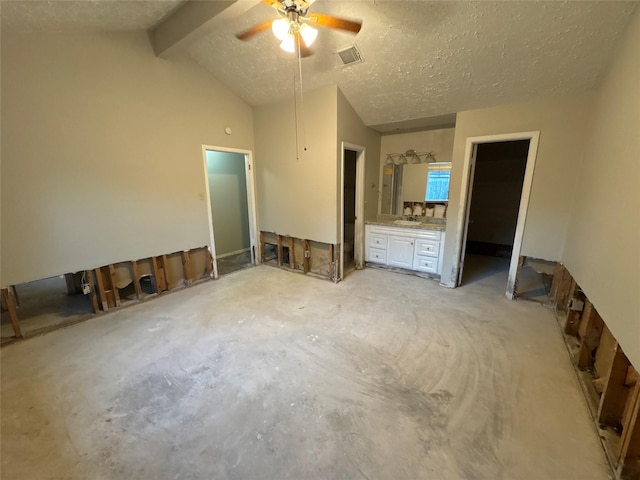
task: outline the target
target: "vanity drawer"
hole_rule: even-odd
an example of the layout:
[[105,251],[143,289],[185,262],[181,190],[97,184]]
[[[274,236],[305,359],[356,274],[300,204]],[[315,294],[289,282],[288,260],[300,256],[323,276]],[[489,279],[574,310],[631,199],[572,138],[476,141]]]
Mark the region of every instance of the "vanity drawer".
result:
[[420,238],[433,241],[438,242],[441,240],[442,232],[438,230],[419,230],[416,235],[419,239]]
[[382,249],[386,249],[388,244],[388,236],[383,234],[373,233],[373,232],[369,234],[368,245],[369,247]]
[[415,254],[421,256],[429,256],[438,257],[440,248],[440,242],[431,240],[421,239],[416,239]]
[[430,273],[438,273],[438,257],[431,257],[423,256],[425,257],[416,256],[415,259],[413,268],[418,271]]
[[387,253],[386,249],[384,249],[369,247],[368,252],[367,258],[366,260],[370,262],[376,263],[387,264]]

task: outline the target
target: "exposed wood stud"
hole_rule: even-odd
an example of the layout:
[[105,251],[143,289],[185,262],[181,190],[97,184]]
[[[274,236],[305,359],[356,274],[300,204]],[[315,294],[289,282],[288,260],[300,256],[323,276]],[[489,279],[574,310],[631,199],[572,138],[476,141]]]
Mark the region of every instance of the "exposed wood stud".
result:
[[160,274],[161,275],[156,257],[151,257],[151,263],[152,271],[154,282],[153,281],[155,293],[159,294],[163,290],[162,287],[163,283],[160,278]]
[[576,292],[578,287],[575,281],[572,282],[568,304],[568,309],[565,324],[565,333],[572,336],[577,336],[581,318],[582,311],[575,310],[571,308],[571,303],[574,298],[577,299]]
[[561,263],[557,263],[554,268],[551,287],[549,295],[552,298],[557,299],[558,289],[565,273],[565,268]]
[[260,234],[260,247],[259,245],[260,251],[260,263],[264,263],[265,259],[265,238],[264,232],[261,231]]
[[133,278],[133,282],[136,295],[137,299],[141,299],[142,297],[142,291],[140,283],[140,277],[138,269],[137,261],[133,260],[131,263]]
[[572,277],[566,270],[558,290],[558,294],[556,298],[556,308],[561,311],[566,311],[568,307],[570,301],[577,287],[575,280]]
[[289,266],[291,269],[295,269],[295,257],[294,242],[294,238],[292,237],[288,237],[289,251]]
[[162,290],[169,290],[170,282],[169,284],[169,279],[167,255],[160,255],[161,270],[160,272],[163,277],[164,285],[164,289]]
[[619,428],[621,425],[622,416],[627,398],[628,390],[625,386],[625,382],[629,363],[621,348],[617,344],[610,370],[606,376],[607,382],[602,394],[597,417],[600,424],[612,427]]
[[182,259],[183,271],[185,279],[186,285],[190,285],[194,282],[192,281],[193,275],[191,266],[190,255],[188,251],[182,251]]
[[623,424],[620,453],[618,461],[618,472],[621,479],[635,479],[640,478],[640,380],[636,380],[630,395],[629,404],[629,414]]
[[304,241],[303,239],[303,270],[306,275],[310,270],[310,250],[309,241],[305,239]]
[[15,306],[17,308],[21,307],[20,306],[20,299],[18,295],[17,289],[15,285],[12,285],[8,287],[9,289],[9,293],[13,295]]
[[104,279],[102,276],[102,269],[96,268],[94,272],[96,276],[96,282],[98,286],[98,293],[100,296],[100,303],[102,306],[102,310],[106,311],[109,310],[109,303],[107,300],[107,295],[106,291],[104,287]]
[[342,264],[340,261],[342,244],[337,244],[336,247],[336,255],[337,269],[336,276],[334,281],[336,282],[341,278],[343,274],[342,269]]
[[93,272],[90,270],[86,270],[84,273],[86,283],[89,285],[90,289],[89,297],[91,302],[93,313],[98,313],[99,309],[96,290],[95,287],[95,283],[93,279]]
[[284,262],[283,255],[283,246],[282,237],[281,235],[277,235],[277,246],[278,264],[281,268],[282,267]]
[[628,424],[631,422],[631,418],[635,407],[638,400],[637,396],[640,395],[640,374],[636,371],[632,365],[629,365],[624,385],[629,391],[625,408],[622,418],[623,436]]
[[[606,455],[619,480],[640,480],[640,376],[630,363],[613,335],[590,301],[580,291],[579,300],[584,299],[584,306],[579,322],[567,318],[566,332],[577,336],[580,340],[576,367],[587,370],[579,374],[596,423],[601,429],[610,428],[601,435]],[[555,295],[558,312],[569,306],[569,301],[575,294],[578,287],[567,270],[562,265],[556,265],[551,291]],[[573,343],[565,336],[568,346],[572,347]],[[568,317],[577,313],[569,310]]]
[[580,325],[578,332],[581,340],[577,363],[578,368],[585,369],[593,366],[594,358],[594,352],[599,344],[604,325],[602,319],[590,301],[586,300]]
[[111,282],[111,286],[115,305],[117,307],[119,307],[121,303],[118,289],[116,279],[116,275],[114,266],[111,263],[108,267],[109,274]]
[[19,338],[23,336],[20,326],[13,295],[12,296],[9,288],[2,288],[2,297],[8,311],[10,320],[15,336]]
[[329,255],[330,259],[329,270],[329,279],[335,282],[335,257],[334,259],[335,252],[335,248],[334,244],[329,244]]

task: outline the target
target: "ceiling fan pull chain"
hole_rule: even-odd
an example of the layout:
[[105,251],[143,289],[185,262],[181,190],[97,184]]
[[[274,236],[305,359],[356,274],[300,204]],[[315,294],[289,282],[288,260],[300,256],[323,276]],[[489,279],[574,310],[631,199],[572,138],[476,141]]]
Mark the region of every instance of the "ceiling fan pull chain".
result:
[[298,112],[297,103],[296,80],[296,69],[294,64],[293,75],[293,82],[294,104],[294,117],[295,137],[296,161],[299,162],[299,155],[298,132]]
[[299,74],[300,84],[301,110],[302,132],[303,149],[306,153],[307,150],[306,143],[306,126],[304,108],[304,100],[303,85],[302,76],[301,53],[301,36],[296,34],[297,40],[297,47]]

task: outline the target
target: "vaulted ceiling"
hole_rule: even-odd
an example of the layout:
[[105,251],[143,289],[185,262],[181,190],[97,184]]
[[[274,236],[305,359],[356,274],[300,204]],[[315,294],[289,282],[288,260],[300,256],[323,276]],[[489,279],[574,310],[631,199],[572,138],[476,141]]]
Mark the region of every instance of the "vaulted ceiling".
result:
[[[572,2],[512,1],[450,2],[375,0],[344,1],[318,0],[311,6],[311,11],[362,20],[362,29],[357,35],[321,28],[310,57],[302,59],[302,81],[305,91],[334,82],[338,85],[365,123],[383,132],[450,123],[457,111],[528,100],[596,88],[604,73],[618,40],[639,2]],[[270,103],[293,95],[294,75],[298,67],[296,56],[283,51],[269,30],[243,43],[233,35],[265,20],[277,18],[277,12],[270,6],[257,0],[198,2],[117,0],[55,1],[14,1],[1,3],[2,27],[7,29],[60,31],[79,30],[148,30],[157,50],[169,59],[175,55],[187,56],[207,70],[252,106]],[[356,44],[365,61],[344,67],[335,51]],[[164,41],[168,47],[157,47]]]

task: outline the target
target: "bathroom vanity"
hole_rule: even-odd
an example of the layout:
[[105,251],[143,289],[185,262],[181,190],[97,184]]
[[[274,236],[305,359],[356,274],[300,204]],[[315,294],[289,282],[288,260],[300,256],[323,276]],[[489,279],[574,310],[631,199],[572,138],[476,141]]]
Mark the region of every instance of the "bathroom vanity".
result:
[[398,268],[435,275],[441,275],[445,224],[416,222],[401,220],[372,220],[366,222],[365,231],[365,261],[372,264]]

